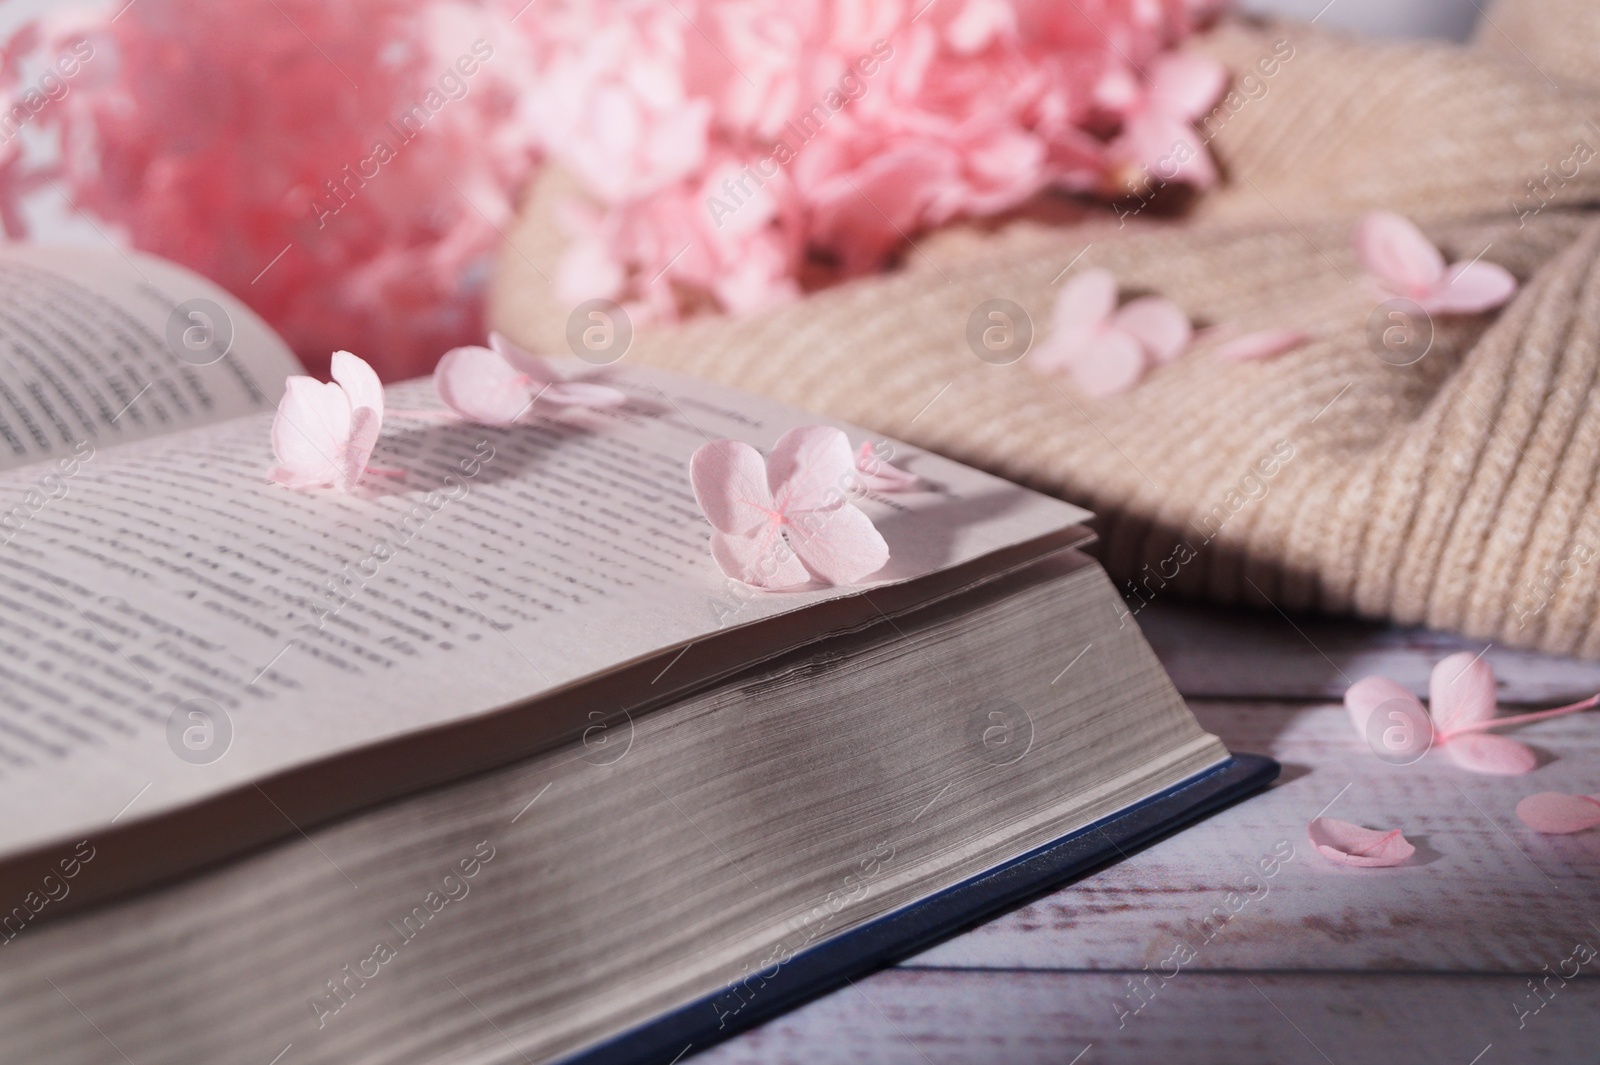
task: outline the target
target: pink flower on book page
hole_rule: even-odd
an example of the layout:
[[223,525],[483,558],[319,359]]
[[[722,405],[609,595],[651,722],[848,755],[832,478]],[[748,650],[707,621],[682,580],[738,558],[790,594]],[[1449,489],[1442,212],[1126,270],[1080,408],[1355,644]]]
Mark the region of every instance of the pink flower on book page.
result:
[[1491,310],[1505,303],[1517,289],[1517,281],[1504,267],[1478,259],[1446,265],[1442,254],[1411,221],[1392,212],[1371,212],[1358,225],[1354,240],[1355,250],[1364,267],[1374,274],[1385,291],[1411,300],[1428,313],[1452,313],[1471,314]]
[[271,470],[268,480],[294,488],[316,488],[330,485],[343,492],[351,492],[366,472],[387,476],[401,476],[404,472],[368,466],[384,417],[383,388],[374,370],[362,359],[346,351],[336,351],[331,360],[332,383],[301,375],[290,376],[270,434],[277,465]]
[[1216,167],[1193,123],[1212,106],[1223,91],[1228,72],[1214,60],[1197,54],[1172,52],[1158,57],[1148,65],[1148,82],[1127,108],[1121,133],[1110,144],[1107,151],[1113,159],[1147,169],[1154,180],[1164,183],[1185,183],[1202,190],[1212,187],[1218,179]]
[[836,585],[855,583],[882,568],[889,558],[889,548],[869,517],[851,502],[846,491],[857,475],[848,440],[843,431],[827,426],[806,426],[785,432],[766,459],[750,444],[726,439],[704,443],[690,459],[690,477],[696,500],[712,526],[711,551],[724,575],[764,589],[784,589],[815,581]]
[[1326,858],[1339,864],[1358,867],[1389,867],[1403,864],[1415,854],[1415,847],[1407,841],[1399,829],[1385,831],[1375,830],[1334,818],[1318,817],[1309,822],[1308,835],[1315,849]]
[[626,395],[616,388],[584,382],[563,380],[543,359],[496,333],[490,333],[490,347],[471,345],[452,349],[442,357],[434,372],[435,388],[441,400],[463,418],[486,425],[507,426],[531,417],[536,406],[595,408],[615,406],[626,401]]
[[913,491],[920,487],[922,480],[918,475],[891,465],[885,458],[880,458],[874,447],[873,441],[865,441],[856,453],[855,464],[861,482],[868,490],[886,493]]
[[1170,362],[1185,351],[1194,335],[1188,317],[1173,301],[1157,296],[1140,297],[1117,309],[1117,284],[1111,272],[1100,268],[1083,271],[1063,285],[1054,305],[1051,334],[1029,355],[1033,368],[1044,373],[1067,371],[1079,389],[1092,396],[1102,397],[1124,392],[1133,387],[1152,366]]
[[[1478,655],[1459,651],[1436,664],[1430,676],[1429,709],[1425,712],[1420,701],[1401,685],[1383,677],[1369,677],[1357,682],[1346,691],[1344,701],[1358,732],[1372,744],[1391,718],[1399,729],[1422,721],[1431,726],[1431,745],[1441,747],[1454,763],[1476,772],[1500,775],[1520,775],[1535,768],[1537,760],[1532,749],[1514,739],[1490,734],[1488,730],[1522,724],[1587,710],[1600,703],[1600,695],[1550,710],[1498,718],[1493,669]],[[1374,725],[1374,715],[1381,712],[1385,717]]]
[[1517,816],[1530,828],[1543,834],[1569,834],[1600,826],[1600,800],[1593,796],[1546,792],[1529,796],[1520,801],[1516,808]]

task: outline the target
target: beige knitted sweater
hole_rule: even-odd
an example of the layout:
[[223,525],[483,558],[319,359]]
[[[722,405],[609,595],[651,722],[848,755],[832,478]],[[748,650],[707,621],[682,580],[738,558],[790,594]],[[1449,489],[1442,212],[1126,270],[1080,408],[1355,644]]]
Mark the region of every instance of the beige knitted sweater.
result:
[[[897,271],[824,290],[784,309],[736,320],[713,316],[639,331],[626,358],[716,379],[869,427],[1082,503],[1099,512],[1103,559],[1134,607],[1167,595],[1346,613],[1456,630],[1485,640],[1600,658],[1600,495],[1600,213],[1600,97],[1585,81],[1600,81],[1600,16],[1586,0],[1506,0],[1491,9],[1471,46],[1361,42],[1295,24],[1227,24],[1195,43],[1235,71],[1235,90],[1202,125],[1225,180],[1179,219],[1097,211],[1069,224],[1021,220],[999,228],[957,228],[920,240]],[[976,358],[967,341],[969,315],[989,298],[1014,300],[1042,331],[1067,268],[1107,267],[1125,289],[1171,296],[1200,324],[1311,329],[1313,342],[1274,361],[1228,365],[1197,351],[1156,372],[1129,393],[1096,401],[1019,363],[999,366]],[[1382,301],[1350,250],[1353,220],[1375,208],[1416,219],[1452,261],[1480,256],[1509,268],[1522,283],[1512,302],[1492,315],[1434,319],[1426,355],[1398,354],[1369,321]],[[560,245],[550,219],[561,179],[548,175],[531,191],[496,278],[491,314],[496,327],[536,349],[564,351],[567,314],[548,286]]]

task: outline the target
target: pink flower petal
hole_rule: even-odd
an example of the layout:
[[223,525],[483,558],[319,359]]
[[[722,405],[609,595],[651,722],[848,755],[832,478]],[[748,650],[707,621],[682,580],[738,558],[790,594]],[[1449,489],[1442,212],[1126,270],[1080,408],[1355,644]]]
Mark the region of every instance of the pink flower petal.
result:
[[809,584],[812,576],[783,535],[779,524],[769,523],[748,533],[732,534],[714,531],[710,540],[713,558],[726,576],[760,588],[775,590]]
[[1078,389],[1091,396],[1104,397],[1126,392],[1139,382],[1147,368],[1147,359],[1142,346],[1132,335],[1119,329],[1112,328],[1099,331],[1084,347],[1078,357],[1067,367]]
[[1457,765],[1475,772],[1497,775],[1521,775],[1537,767],[1537,759],[1531,748],[1511,738],[1489,733],[1467,733],[1447,738],[1442,745],[1446,753]]
[[1426,311],[1433,313],[1452,313],[1471,314],[1491,310],[1504,304],[1517,290],[1517,280],[1504,268],[1494,263],[1479,260],[1452,264],[1441,282],[1416,302]]
[[508,361],[500,352],[482,346],[471,345],[452,349],[442,357],[434,372],[435,389],[441,401],[462,417],[481,424],[499,426],[511,425],[530,410],[534,396],[533,383],[528,376]]
[[1483,658],[1470,652],[1458,652],[1438,662],[1430,674],[1429,707],[1436,729],[1445,736],[1460,726],[1493,719],[1496,709],[1496,690],[1493,670]]
[[1169,52],[1159,57],[1149,65],[1149,96],[1154,105],[1164,110],[1187,119],[1197,118],[1211,108],[1221,94],[1228,78],[1227,70],[1217,61],[1197,53]]
[[612,387],[579,381],[563,381],[545,359],[517,344],[495,330],[489,334],[489,346],[532,382],[529,394],[538,398],[536,404],[601,408],[619,405],[627,401],[626,393]]
[[[342,456],[342,461],[335,487],[344,492],[352,492],[367,468],[381,430],[381,415],[370,407],[363,406],[353,411],[350,436]],[[396,471],[386,471],[385,475],[393,475]]]
[[483,424],[505,426],[526,418],[538,407],[610,407],[626,402],[626,395],[616,388],[584,382],[563,382],[541,358],[510,342],[497,333],[490,334],[490,347],[470,345],[448,351],[434,371],[435,388],[444,403],[463,417]]
[[1105,323],[1111,316],[1116,306],[1117,294],[1117,283],[1110,271],[1103,268],[1093,268],[1075,275],[1064,284],[1058,294],[1053,308],[1052,325],[1054,331],[1087,330]]
[[794,515],[785,529],[791,547],[812,574],[826,583],[840,585],[857,583],[883,567],[890,558],[888,545],[867,515],[852,504],[847,503],[833,509],[807,511]]
[[1311,339],[1311,333],[1301,330],[1282,328],[1273,328],[1245,334],[1224,342],[1212,350],[1212,356],[1222,361],[1237,362],[1272,359],[1304,345]]
[[547,386],[541,391],[535,392],[536,400],[535,406],[546,403],[558,406],[600,409],[617,406],[626,402],[628,396],[620,390],[609,386],[580,381],[565,381]]
[[1399,829],[1384,831],[1373,830],[1338,819],[1320,817],[1311,821],[1308,827],[1309,839],[1320,854],[1336,863],[1360,867],[1386,867],[1404,864],[1415,852],[1415,848],[1404,837]]
[[898,468],[876,454],[872,440],[863,442],[855,457],[856,469],[864,486],[869,490],[886,493],[911,491],[920,487],[922,479],[914,473]]
[[773,523],[777,512],[769,487],[766,464],[759,452],[749,444],[733,440],[717,440],[706,443],[694,452],[690,462],[691,483],[696,500],[713,528],[720,532],[737,535],[750,535]]
[[1152,360],[1158,365],[1170,362],[1182,354],[1190,343],[1194,331],[1188,318],[1176,303],[1163,297],[1148,296],[1133,300],[1116,312],[1112,319],[1114,326],[1131,334],[1141,343]]
[[1148,107],[1129,116],[1120,134],[1108,149],[1114,158],[1125,159],[1148,169],[1152,178],[1160,182],[1189,184],[1200,190],[1211,188],[1218,179],[1216,167],[1208,149],[1186,117]]
[[1445,271],[1443,256],[1415,225],[1403,217],[1389,212],[1373,212],[1366,215],[1358,225],[1354,240],[1355,250],[1365,268],[1375,274],[1386,287],[1412,298],[1428,293],[1443,279]]
[[1538,832],[1548,834],[1563,834],[1579,832],[1600,825],[1600,801],[1585,795],[1570,795],[1553,792],[1543,792],[1521,799],[1516,808],[1517,816],[1529,827]]
[[330,377],[343,389],[352,411],[362,408],[371,408],[380,424],[384,414],[384,397],[382,384],[373,368],[363,360],[347,351],[340,350],[332,353]]
[[802,510],[833,509],[845,504],[855,468],[854,457],[845,434],[833,426],[811,425],[792,429],[780,436],[767,460],[767,476],[778,508],[789,514]]
[[289,377],[272,426],[271,441],[278,464],[269,473],[269,480],[295,489],[332,486],[343,492],[353,491],[364,473],[381,431],[385,403],[381,383],[368,363],[348,352],[335,352],[331,363],[335,382],[324,383],[299,375]]
[[997,38],[1012,36],[1016,33],[1017,12],[1007,0],[968,0],[945,28],[945,39],[957,54],[970,55],[981,51]]
[[558,264],[555,282],[557,297],[570,304],[577,304],[593,298],[612,298],[620,295],[626,280],[626,271],[623,265],[614,259],[611,251],[602,240],[590,236],[573,240],[564,251]]
[[1084,328],[1075,327],[1063,328],[1053,328],[1045,338],[1034,344],[1026,356],[1029,366],[1036,372],[1042,374],[1052,374],[1064,371],[1082,359],[1085,351],[1098,331],[1098,327]]
[[1367,739],[1367,730],[1371,716],[1380,707],[1387,703],[1398,700],[1414,707],[1417,712],[1422,711],[1422,704],[1410,691],[1388,678],[1373,676],[1361,680],[1350,686],[1344,696],[1344,703],[1358,734]]
[[488,346],[509,364],[529,377],[538,386],[554,382],[558,379],[546,360],[497,331],[491,331],[488,335]]
[[1094,348],[1102,340],[1116,307],[1117,284],[1112,274],[1103,268],[1094,268],[1075,275],[1063,285],[1054,303],[1050,333],[1032,348],[1028,356],[1031,367],[1040,372],[1056,372],[1069,369],[1089,359]]
[[350,434],[351,412],[348,399],[338,384],[321,382],[308,376],[295,375],[287,378],[285,394],[280,401],[271,431],[271,442],[278,464],[268,476],[272,481],[294,488],[317,487],[336,483],[341,477],[340,458]]

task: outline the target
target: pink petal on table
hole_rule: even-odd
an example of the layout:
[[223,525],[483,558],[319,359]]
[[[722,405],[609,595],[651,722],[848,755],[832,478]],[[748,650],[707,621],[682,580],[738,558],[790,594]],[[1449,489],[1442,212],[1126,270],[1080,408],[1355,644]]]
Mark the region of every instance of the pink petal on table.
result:
[[1130,334],[1114,327],[1099,331],[1086,343],[1080,355],[1067,367],[1077,387],[1089,396],[1104,397],[1126,392],[1139,382],[1146,370],[1147,358],[1139,341]]
[[1308,835],[1315,849],[1325,857],[1337,863],[1360,867],[1385,867],[1403,864],[1415,853],[1415,847],[1404,838],[1399,829],[1384,831],[1374,830],[1337,819],[1320,817],[1311,821],[1308,827]]
[[1114,326],[1132,335],[1141,343],[1152,360],[1158,365],[1173,361],[1184,352],[1192,339],[1193,329],[1187,316],[1176,303],[1163,297],[1148,296],[1133,300],[1116,312],[1112,319]]
[[1446,736],[1454,729],[1464,725],[1493,719],[1496,709],[1496,690],[1493,668],[1479,655],[1463,651],[1449,656],[1437,663],[1431,672],[1429,688],[1429,707],[1436,729]]
[[1509,271],[1495,263],[1479,260],[1453,264],[1447,271],[1444,279],[1425,295],[1416,301],[1425,311],[1432,313],[1452,313],[1471,314],[1491,310],[1504,304],[1517,290],[1517,281]]
[[1388,287],[1404,295],[1415,296],[1431,291],[1444,277],[1445,265],[1441,253],[1412,222],[1392,212],[1372,212],[1363,217],[1356,230],[1354,241],[1355,250],[1363,265]]
[[1370,717],[1380,707],[1387,703],[1399,700],[1421,713],[1423,705],[1411,692],[1396,682],[1384,677],[1372,676],[1361,680],[1350,686],[1344,696],[1344,703],[1358,734],[1365,738]]
[[443,355],[435,369],[433,378],[436,392],[443,403],[462,417],[472,422],[495,426],[509,426],[530,410],[535,388],[529,376],[513,364],[501,352],[482,346],[470,345],[452,349]]
[[1546,792],[1529,796],[1521,800],[1516,807],[1517,816],[1529,827],[1538,832],[1548,834],[1563,834],[1579,832],[1600,825],[1600,802],[1589,796]]
[[1496,775],[1521,775],[1537,767],[1537,759],[1531,748],[1520,742],[1503,736],[1482,732],[1462,734],[1444,738],[1442,745],[1446,753],[1457,765],[1475,772]]
[[1224,342],[1212,350],[1212,356],[1223,361],[1237,362],[1272,359],[1304,345],[1311,339],[1311,333],[1301,330],[1282,328],[1273,328],[1245,334]]

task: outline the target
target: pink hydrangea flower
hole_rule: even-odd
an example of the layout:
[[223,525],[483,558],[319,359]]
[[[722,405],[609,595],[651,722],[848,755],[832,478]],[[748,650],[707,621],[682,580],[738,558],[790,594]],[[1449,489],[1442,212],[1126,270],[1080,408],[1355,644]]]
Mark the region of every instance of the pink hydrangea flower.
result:
[[1214,106],[1228,79],[1225,69],[1213,60],[1200,55],[1173,53],[1154,60],[1148,68],[1148,82],[1130,92],[1121,133],[1111,144],[1110,152],[1117,162],[1145,168],[1156,181],[1185,183],[1203,190],[1211,187],[1218,179],[1216,167],[1193,122]]
[[[803,266],[820,261],[831,277],[880,270],[932,226],[1009,210],[1049,187],[1093,191],[1126,154],[1117,144],[1149,144],[1189,121],[1220,87],[1219,75],[1197,58],[1166,62],[1158,57],[1217,7],[1215,3],[1121,0],[1096,5],[1092,18],[1079,7],[1028,0],[966,0],[930,5],[899,0],[770,2],[766,0],[592,0],[584,5],[553,3],[525,25],[538,74],[527,117],[541,151],[583,179],[588,205],[573,205],[564,219],[572,240],[557,281],[564,300],[607,296],[646,316],[670,317],[705,302],[739,313],[796,297]],[[1202,149],[1173,180],[1214,181]],[[1119,97],[1101,89],[1121,82],[1133,87]]]
[[[376,369],[387,379],[426,372],[440,353],[482,334],[481,297],[517,195],[539,164],[559,166],[577,177],[583,194],[560,218],[570,243],[553,281],[564,303],[605,295],[644,319],[712,308],[741,314],[798,297],[804,285],[884,268],[932,226],[1014,209],[1048,188],[1093,193],[1112,170],[1188,121],[1201,95],[1194,61],[1162,57],[1220,6],[1220,0],[1101,0],[1090,7],[1033,0],[544,0],[533,10],[525,0],[285,0],[243,8],[198,0],[145,0],[15,34],[6,47],[5,78],[85,37],[95,50],[70,92],[37,115],[38,127],[59,137],[61,158],[19,159],[15,144],[0,145],[0,218],[14,237],[25,227],[18,203],[48,176],[83,210],[138,247],[182,262],[246,299],[317,369],[328,350],[354,345],[382,355]],[[1190,161],[1185,180],[1209,183],[1204,157]]]
[[1482,774],[1519,775],[1533,770],[1538,762],[1532,749],[1520,742],[1489,731],[1589,710],[1600,703],[1600,695],[1554,709],[1498,718],[1494,672],[1487,662],[1469,652],[1458,652],[1438,662],[1430,674],[1428,710],[1403,685],[1379,676],[1365,678],[1350,686],[1343,699],[1356,731],[1371,742],[1375,716],[1378,730],[1392,725],[1404,731],[1407,744],[1413,742],[1409,732],[1420,722],[1427,722],[1432,734],[1421,738],[1444,751],[1459,766]]
[[519,96],[510,41],[474,6],[443,0],[286,0],[246,7],[199,0],[141,0],[33,28],[24,55],[6,54],[8,70],[19,64],[24,84],[84,40],[91,50],[61,96],[31,118],[30,124],[60,142],[59,161],[44,156],[17,170],[0,169],[0,203],[48,176],[82,210],[138,248],[176,260],[219,282],[262,314],[317,371],[326,368],[330,349],[357,346],[375,353],[376,369],[391,379],[425,372],[443,350],[481,334],[481,301],[499,234],[512,215],[512,195],[529,173],[534,154],[525,137],[510,136]]
[[1146,296],[1137,298],[1118,308],[1118,283],[1109,271],[1097,267],[1077,274],[1063,285],[1055,303],[1051,332],[1029,355],[1032,366],[1041,373],[1066,372],[1082,392],[1099,398],[1130,390],[1149,370],[1178,358],[1187,348],[1193,335],[1190,321],[1178,305],[1166,297]]
[[1447,265],[1440,250],[1408,219],[1390,212],[1369,212],[1358,225],[1353,242],[1362,264],[1374,275],[1383,292],[1410,299],[1428,313],[1481,313],[1501,306],[1514,294],[1518,283],[1506,268],[1480,258]]

